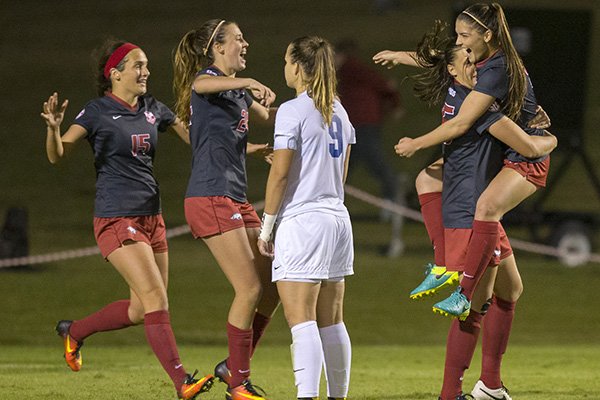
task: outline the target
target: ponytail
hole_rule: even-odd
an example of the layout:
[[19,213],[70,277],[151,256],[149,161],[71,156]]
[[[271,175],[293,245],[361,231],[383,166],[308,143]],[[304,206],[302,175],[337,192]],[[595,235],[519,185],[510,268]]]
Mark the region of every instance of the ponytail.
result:
[[322,115],[326,125],[330,125],[332,121],[334,109],[334,102],[337,96],[337,80],[334,59],[334,53],[331,44],[325,39],[315,36],[305,36],[292,41],[290,55],[293,62],[299,64],[305,76],[308,94],[312,98],[316,108]]
[[453,83],[453,78],[449,72],[447,66],[453,62],[456,56],[455,52],[461,48],[455,45],[455,39],[444,32],[447,28],[447,24],[437,19],[434,26],[431,31],[425,34],[417,47],[415,59],[418,65],[424,69],[424,72],[410,76],[414,81],[414,85],[413,89],[417,98],[431,107],[440,104],[445,98],[448,88]]
[[212,46],[215,43],[223,43],[226,26],[233,23],[217,19],[206,21],[199,29],[187,32],[182,38],[174,51],[173,62],[174,75],[173,86],[173,90],[176,98],[175,111],[177,116],[187,125],[190,120],[190,108],[192,89],[192,85],[198,72],[211,65],[214,61]]

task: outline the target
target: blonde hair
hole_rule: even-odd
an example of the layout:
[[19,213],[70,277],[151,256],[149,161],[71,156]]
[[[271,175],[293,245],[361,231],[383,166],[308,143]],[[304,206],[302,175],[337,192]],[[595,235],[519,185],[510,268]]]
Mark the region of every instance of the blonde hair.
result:
[[337,82],[333,46],[326,40],[316,36],[304,36],[296,39],[290,43],[290,53],[291,61],[300,65],[304,75],[308,93],[313,100],[315,106],[323,117],[327,125],[331,124],[333,116],[333,108],[334,102],[337,96]]
[[506,56],[506,65],[509,84],[507,97],[503,105],[503,111],[510,119],[517,120],[520,116],[527,90],[528,85],[526,71],[524,65],[513,44],[508,25],[504,12],[500,4],[496,3],[487,4],[479,3],[470,6],[463,11],[457,18],[458,19],[467,22],[479,32],[483,34],[488,30],[492,33],[493,38],[504,52]]
[[199,71],[211,65],[214,61],[214,57],[212,51],[212,43],[224,43],[225,30],[227,26],[235,23],[217,19],[213,19],[206,22],[198,29],[187,32],[182,38],[174,51],[173,62],[174,75],[173,86],[173,90],[176,98],[175,109],[176,114],[184,123],[188,124],[190,119],[190,109],[192,85],[196,75]]

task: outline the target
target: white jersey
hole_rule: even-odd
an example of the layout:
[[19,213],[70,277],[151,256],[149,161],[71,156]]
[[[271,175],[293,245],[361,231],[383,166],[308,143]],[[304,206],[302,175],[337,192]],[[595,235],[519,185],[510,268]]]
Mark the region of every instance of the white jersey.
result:
[[349,120],[347,113],[339,101],[335,100],[333,117],[331,125],[327,126],[311,98],[304,91],[296,98],[282,104],[276,113],[274,140],[274,150],[290,149],[295,151],[288,175],[288,183],[278,217],[280,219],[311,211],[320,211],[340,216],[348,216],[348,212],[344,204],[344,189],[343,185],[344,163],[347,156],[347,145],[356,143],[355,131]]

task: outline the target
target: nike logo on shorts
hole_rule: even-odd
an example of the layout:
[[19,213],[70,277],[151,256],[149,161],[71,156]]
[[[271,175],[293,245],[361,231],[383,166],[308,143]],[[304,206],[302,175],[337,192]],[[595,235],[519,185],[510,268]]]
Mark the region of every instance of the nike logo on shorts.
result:
[[122,117],[122,115],[114,115],[116,116],[112,116],[113,120],[116,120]]

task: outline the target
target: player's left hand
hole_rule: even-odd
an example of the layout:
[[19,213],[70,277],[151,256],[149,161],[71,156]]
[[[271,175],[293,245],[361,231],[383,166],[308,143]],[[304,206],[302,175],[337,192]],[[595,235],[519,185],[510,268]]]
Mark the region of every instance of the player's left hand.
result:
[[550,118],[543,108],[539,104],[536,110],[536,115],[529,121],[528,126],[535,129],[546,129],[551,126],[551,122]]
[[247,150],[247,155],[251,155],[256,157],[263,158],[268,164],[272,164],[273,154],[273,147],[267,143],[263,144],[256,144],[248,142],[246,152]]

